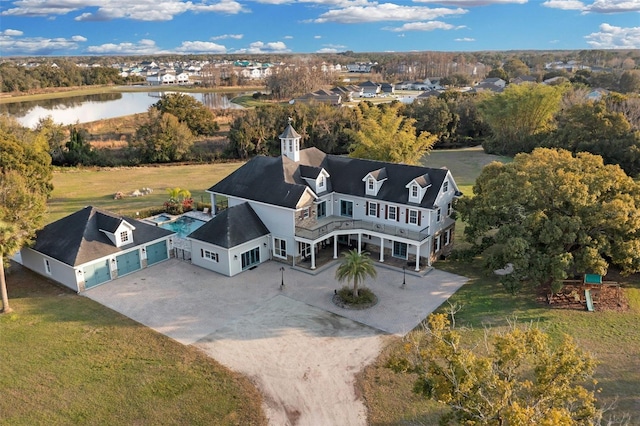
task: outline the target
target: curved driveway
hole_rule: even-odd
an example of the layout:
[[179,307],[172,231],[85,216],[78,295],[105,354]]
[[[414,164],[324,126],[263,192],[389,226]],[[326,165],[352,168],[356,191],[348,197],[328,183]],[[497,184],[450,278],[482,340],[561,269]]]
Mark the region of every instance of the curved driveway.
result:
[[184,262],[173,259],[86,291],[84,295],[186,345],[195,345],[224,365],[251,378],[264,396],[264,411],[273,425],[366,425],[366,409],[354,391],[355,374],[377,357],[389,334],[402,335],[408,332],[466,282],[466,278],[435,270],[423,277],[407,275],[405,288],[401,288],[402,272],[378,267],[378,279],[365,282],[380,299],[375,307],[360,311],[348,310],[337,307],[331,301],[335,289],[339,287],[334,278],[337,264],[314,276],[285,266],[284,276],[285,288],[280,290],[282,264],[270,261],[262,264],[257,268],[229,278]]

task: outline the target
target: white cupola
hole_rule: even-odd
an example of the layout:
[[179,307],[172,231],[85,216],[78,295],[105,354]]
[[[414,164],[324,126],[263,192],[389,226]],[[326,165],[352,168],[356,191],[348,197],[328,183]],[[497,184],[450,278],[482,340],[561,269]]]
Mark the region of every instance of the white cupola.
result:
[[295,129],[291,125],[292,120],[293,119],[289,118],[288,125],[284,131],[279,137],[281,141],[281,154],[286,156],[295,162],[299,162],[300,156],[300,143],[301,135],[297,133]]

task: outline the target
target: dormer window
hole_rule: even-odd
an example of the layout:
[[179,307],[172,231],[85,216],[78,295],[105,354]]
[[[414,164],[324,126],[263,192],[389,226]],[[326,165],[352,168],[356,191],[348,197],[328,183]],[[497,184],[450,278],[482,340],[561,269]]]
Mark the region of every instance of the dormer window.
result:
[[318,188],[324,188],[325,186],[326,179],[325,179],[324,175],[321,174],[319,177],[318,186]]
[[120,233],[120,237],[121,243],[125,243],[129,241],[129,235],[128,231],[123,231]]
[[411,190],[411,197],[414,198],[418,198],[418,197],[419,192],[418,185],[412,185]]
[[368,181],[368,190],[370,191],[374,191],[375,189],[375,180],[373,178],[369,178]]

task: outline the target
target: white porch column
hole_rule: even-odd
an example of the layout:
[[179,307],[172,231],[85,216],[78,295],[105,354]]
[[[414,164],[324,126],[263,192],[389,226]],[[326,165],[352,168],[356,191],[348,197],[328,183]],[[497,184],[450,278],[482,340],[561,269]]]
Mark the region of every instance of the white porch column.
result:
[[380,262],[384,262],[384,239],[382,236],[380,239],[380,255],[379,260]]
[[361,254],[362,238],[362,233],[359,232],[358,235],[358,254]]
[[338,243],[338,239],[337,235],[334,235],[333,240],[333,259],[337,259],[338,257],[337,251]]
[[311,268],[312,270],[316,269],[315,262],[315,243],[312,243],[311,246]]
[[416,264],[415,271],[419,271],[420,269],[419,265],[420,251],[420,244],[416,244]]

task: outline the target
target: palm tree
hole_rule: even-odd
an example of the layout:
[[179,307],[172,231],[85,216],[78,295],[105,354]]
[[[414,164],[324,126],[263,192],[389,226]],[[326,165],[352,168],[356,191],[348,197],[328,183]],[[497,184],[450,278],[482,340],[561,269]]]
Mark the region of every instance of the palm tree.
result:
[[367,275],[373,278],[377,277],[377,272],[372,261],[369,257],[369,253],[367,252],[358,253],[357,249],[353,249],[343,254],[342,262],[336,271],[335,277],[339,282],[348,281],[353,281],[353,296],[358,298],[358,283],[363,282]]
[[167,188],[166,190],[168,194],[170,199],[169,202],[172,202],[179,203],[186,198],[190,198],[191,196],[191,192],[186,189],[182,189],[178,187],[174,187],[176,188]]

